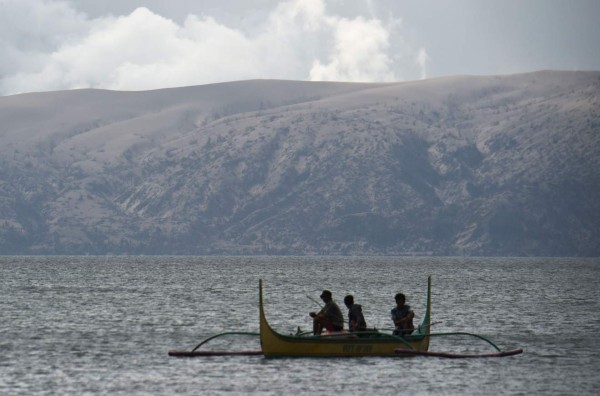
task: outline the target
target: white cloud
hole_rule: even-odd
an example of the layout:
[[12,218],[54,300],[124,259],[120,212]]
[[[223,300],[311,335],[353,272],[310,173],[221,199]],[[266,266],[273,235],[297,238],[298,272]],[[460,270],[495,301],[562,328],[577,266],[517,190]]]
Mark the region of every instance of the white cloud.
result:
[[[342,18],[328,13],[323,0],[293,0],[277,5],[260,27],[252,34],[226,26],[209,16],[189,15],[181,25],[146,8],[138,8],[129,15],[91,19],[71,8],[67,3],[56,0],[4,0],[1,4],[0,24],[0,94],[90,87],[123,90],[139,90],[256,78],[268,78],[352,81],[392,81],[404,76],[411,78],[423,77],[427,58],[425,50],[414,51],[405,43],[396,46],[393,40],[401,41],[398,24],[385,24],[375,17]],[[415,76],[415,63],[406,59],[415,59],[421,71]],[[400,48],[402,53],[390,54]]]
[[334,43],[329,55],[328,64],[322,64],[319,60],[315,60],[310,71],[310,80],[371,81],[388,81],[395,80],[391,67],[391,60],[386,52],[389,47],[389,35],[379,20],[366,20],[361,17],[352,20],[329,17],[326,21],[333,33]]
[[427,63],[428,63],[430,59],[425,49],[426,48],[420,48],[417,54],[416,61],[417,65],[419,66],[420,72],[420,78],[423,79],[427,78]]
[[88,23],[83,15],[76,12],[66,4],[62,2],[41,0],[5,0],[0,3],[0,76],[5,76],[16,71],[27,72],[39,69],[43,64],[49,53],[85,34]]

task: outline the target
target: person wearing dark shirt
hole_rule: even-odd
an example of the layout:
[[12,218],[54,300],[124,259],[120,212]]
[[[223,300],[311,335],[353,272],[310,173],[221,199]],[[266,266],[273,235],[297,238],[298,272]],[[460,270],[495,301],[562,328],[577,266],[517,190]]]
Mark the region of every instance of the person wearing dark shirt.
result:
[[341,331],[343,328],[343,315],[338,305],[333,300],[331,291],[325,289],[320,296],[325,305],[319,312],[310,312],[309,314],[313,319],[313,334],[318,335],[322,333],[323,329],[325,329],[329,332]]
[[394,335],[409,335],[414,331],[414,327],[413,323],[414,313],[411,309],[409,305],[405,304],[405,296],[402,292],[395,295],[396,305],[391,311],[391,318],[395,326]]
[[367,327],[362,311],[362,306],[358,304],[354,304],[354,299],[352,295],[347,295],[344,299],[344,303],[348,309],[348,327],[350,332],[359,331],[366,331]]

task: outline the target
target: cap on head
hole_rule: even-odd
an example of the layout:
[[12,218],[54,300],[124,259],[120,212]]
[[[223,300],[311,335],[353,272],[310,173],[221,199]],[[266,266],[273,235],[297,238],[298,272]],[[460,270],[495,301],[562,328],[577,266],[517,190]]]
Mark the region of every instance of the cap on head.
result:
[[327,290],[323,290],[323,291],[320,296],[322,298],[332,298],[332,294],[331,291]]

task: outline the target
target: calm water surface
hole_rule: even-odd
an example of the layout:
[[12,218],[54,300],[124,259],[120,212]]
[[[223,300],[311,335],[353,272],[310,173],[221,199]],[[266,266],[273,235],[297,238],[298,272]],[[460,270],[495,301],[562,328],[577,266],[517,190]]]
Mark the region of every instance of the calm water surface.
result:
[[[0,394],[273,394],[426,394],[469,395],[494,394],[597,394],[599,388],[600,350],[600,259],[406,258],[343,257],[339,258],[255,257],[0,257]],[[267,316],[274,328],[283,333],[294,333],[298,326],[308,330],[311,325],[307,312],[317,308],[307,295],[317,298],[323,288],[329,288],[340,305],[345,294],[352,293],[363,308],[368,324],[381,329],[390,328],[389,312],[394,303],[393,295],[402,290],[420,320],[424,314],[427,276],[433,275],[432,313],[435,332],[468,331],[490,337],[501,349],[524,348],[525,354],[500,359],[378,358],[323,359],[266,359],[256,356],[181,359],[168,357],[168,350],[190,350],[203,338],[225,331],[258,331],[258,278],[264,279]],[[474,338],[460,337],[432,338],[430,351],[491,352],[490,346]],[[231,336],[217,339],[206,348],[235,350],[260,349],[256,336]]]

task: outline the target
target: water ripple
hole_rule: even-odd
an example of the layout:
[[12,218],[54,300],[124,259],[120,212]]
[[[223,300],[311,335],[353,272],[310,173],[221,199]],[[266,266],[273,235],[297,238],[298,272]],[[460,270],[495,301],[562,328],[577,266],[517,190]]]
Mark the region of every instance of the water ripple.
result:
[[[0,257],[0,394],[216,394],[259,394],[263,395],[333,393],[356,394],[469,395],[492,394],[595,394],[600,385],[596,372],[600,365],[600,342],[594,334],[600,325],[600,259],[411,258],[369,257]],[[298,326],[309,330],[311,323],[307,313],[317,307],[307,296],[317,297],[322,289],[330,288],[339,303],[348,292],[362,305],[369,325],[383,329],[392,326],[389,316],[394,294],[402,290],[420,319],[424,309],[427,275],[433,275],[433,320],[443,322],[434,326],[436,332],[464,331],[482,334],[504,348],[524,347],[525,354],[505,359],[453,360],[420,358],[284,359],[269,360],[258,356],[176,359],[167,357],[167,350],[193,348],[201,339],[225,331],[258,331],[258,278],[264,279],[267,315],[275,328],[282,333],[294,333]],[[431,350],[489,352],[491,347],[483,341],[462,336],[432,338]],[[215,339],[206,348],[236,350],[260,348],[257,336],[234,336]]]

